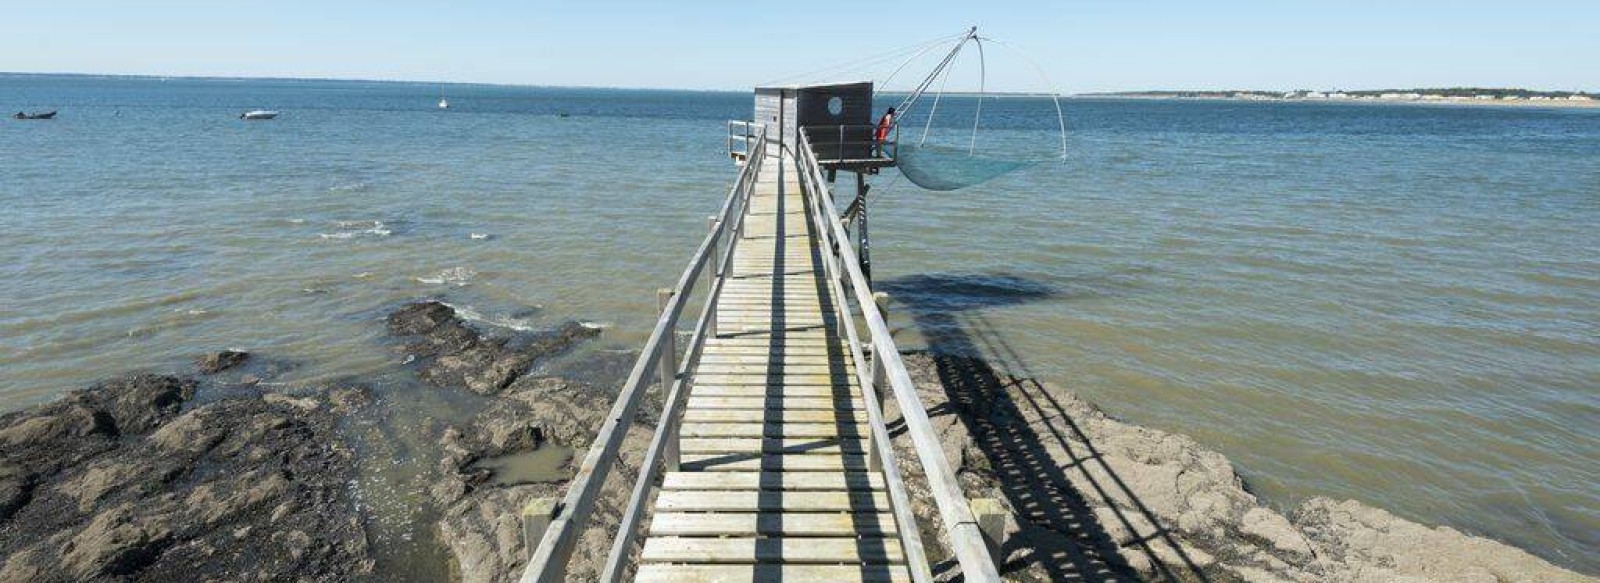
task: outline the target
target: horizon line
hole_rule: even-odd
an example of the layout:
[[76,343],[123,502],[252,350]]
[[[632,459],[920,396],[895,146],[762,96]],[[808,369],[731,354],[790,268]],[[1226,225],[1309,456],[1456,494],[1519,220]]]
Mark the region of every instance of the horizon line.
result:
[[[160,80],[165,79],[239,81],[311,81],[365,83],[451,85],[468,86],[559,89],[701,92],[706,93],[741,93],[755,90],[756,85],[741,89],[723,88],[654,87],[611,85],[576,85],[493,82],[420,80],[416,79],[387,79],[352,77],[308,77],[265,75],[261,76],[241,75],[214,75],[127,73],[48,72],[26,71],[0,71],[0,76],[98,77]],[[1054,94],[1060,97],[1097,97],[1121,95],[1178,92],[1278,92],[1303,90],[1216,88],[1183,88],[1179,89],[1130,89],[1065,92]],[[1512,86],[1497,87],[1472,85],[1412,87],[1407,89],[1445,89],[1464,88],[1542,92],[1561,92],[1595,94],[1600,90],[1582,89],[1536,89]],[[1031,91],[999,91],[983,92],[964,90],[943,91],[943,94],[955,96],[990,95],[1003,96],[1051,96],[1051,92]],[[1366,89],[1340,89],[1347,92],[1381,91],[1389,88],[1370,88]],[[910,93],[902,90],[880,92],[887,94]]]

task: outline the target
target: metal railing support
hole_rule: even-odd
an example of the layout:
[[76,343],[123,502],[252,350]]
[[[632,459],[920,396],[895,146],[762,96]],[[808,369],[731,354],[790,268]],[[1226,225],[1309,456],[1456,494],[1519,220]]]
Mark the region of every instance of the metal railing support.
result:
[[[676,329],[672,328],[664,341],[657,367],[663,397],[672,389],[677,378]],[[669,470],[677,470],[679,463],[679,445],[676,432],[671,432],[663,450],[664,466]],[[671,303],[674,293],[671,288],[659,288],[656,292],[659,312],[665,313]],[[662,423],[670,421],[663,418]]]
[[[711,289],[715,282],[723,277],[723,266],[719,249],[714,247],[712,255],[710,268],[707,274],[707,289]],[[716,302],[708,302],[707,309],[710,313],[708,320],[708,335],[714,337],[717,333],[717,325]],[[707,217],[709,231],[715,233],[721,225],[719,218],[713,215]]]
[[1005,519],[1008,513],[1003,505],[998,499],[990,498],[973,499],[971,505],[992,560],[997,565],[1003,565],[1006,561],[1004,545],[1006,541],[1005,530]]
[[530,500],[523,508],[521,514],[523,530],[523,541],[527,555],[531,559],[535,553],[538,545],[551,524],[559,499],[554,497],[538,497]]

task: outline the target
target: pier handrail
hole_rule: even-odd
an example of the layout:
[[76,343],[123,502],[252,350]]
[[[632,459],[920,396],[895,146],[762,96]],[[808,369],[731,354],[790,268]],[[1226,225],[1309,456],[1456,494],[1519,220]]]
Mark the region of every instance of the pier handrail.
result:
[[[931,583],[933,578],[910,501],[903,482],[882,410],[882,390],[885,370],[883,360],[873,356],[869,369],[860,365],[867,363],[853,313],[843,288],[837,257],[829,251],[822,262],[828,291],[837,320],[845,335],[852,361],[856,363],[855,375],[861,387],[869,424],[869,470],[882,472],[896,522],[899,527],[897,531],[913,583]],[[819,200],[827,195],[820,188],[816,172],[803,172],[800,182],[807,204],[807,218],[819,236],[819,249],[833,249],[836,240],[831,229],[827,226]]]
[[764,131],[765,125],[751,121],[735,120],[729,120],[728,129],[727,144],[729,155],[735,159],[748,158],[753,148],[754,139],[758,130]]
[[832,125],[811,124],[798,129],[808,137],[813,153],[818,156],[817,162],[824,165],[835,162],[855,160],[892,159],[899,137],[899,125],[895,124],[884,141],[880,143],[876,138],[878,126],[874,124],[854,124]]
[[[676,443],[666,432],[675,430],[674,421],[681,412],[687,370],[694,365],[709,326],[715,326],[714,306],[734,247],[762,164],[766,157],[767,138],[764,126],[755,136],[744,165],[717,215],[716,223],[698,247],[677,282],[616,401],[562,498],[552,513],[551,520],[520,578],[521,583],[554,583],[564,580],[567,564],[593,510],[595,502],[609,472],[619,457],[619,450],[653,376],[660,376],[665,390],[671,390],[666,407],[641,469],[642,473],[623,517],[622,528],[608,560],[603,581],[617,581],[622,573],[621,563],[633,541],[634,524],[639,520],[661,458],[676,455],[668,446]],[[715,257],[711,290],[690,342],[690,358],[683,359],[682,368],[676,363],[674,341],[679,319],[701,274]],[[719,242],[727,239],[726,251],[717,254]]]
[[[825,261],[832,285],[847,284],[866,323],[872,349],[874,376],[887,381],[895,396],[906,431],[910,436],[951,544],[966,581],[999,582],[1000,578],[977,521],[945,456],[908,372],[873,297],[835,205],[806,133],[801,132],[798,150],[802,188],[812,199],[808,213],[824,238]],[[873,423],[873,441],[888,445],[879,433],[882,423]],[[841,324],[852,330],[854,323],[842,318]],[[916,528],[914,522],[901,528]],[[851,349],[859,352],[858,344]]]

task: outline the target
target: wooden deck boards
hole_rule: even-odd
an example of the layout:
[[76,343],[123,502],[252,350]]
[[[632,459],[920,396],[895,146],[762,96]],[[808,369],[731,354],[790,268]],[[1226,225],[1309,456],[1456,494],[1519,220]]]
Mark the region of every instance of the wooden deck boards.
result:
[[732,272],[717,301],[717,333],[707,339],[693,375],[679,436],[681,465],[663,476],[637,573],[637,581],[909,581],[882,474],[868,471],[868,426],[855,366],[840,335],[797,183],[777,184],[775,163],[763,170],[731,267]]

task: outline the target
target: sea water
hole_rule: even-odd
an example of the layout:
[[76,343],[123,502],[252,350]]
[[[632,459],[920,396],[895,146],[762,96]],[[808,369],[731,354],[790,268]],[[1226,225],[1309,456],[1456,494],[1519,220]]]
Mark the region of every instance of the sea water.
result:
[[[891,320],[902,345],[985,356],[1003,368],[1075,390],[1122,419],[1192,436],[1234,460],[1256,493],[1285,510],[1309,496],[1353,498],[1416,520],[1502,539],[1563,565],[1600,573],[1600,110],[1073,99],[1066,101],[1069,158],[1055,161],[1056,119],[1048,100],[1002,99],[986,103],[983,133],[1033,149],[1008,153],[1043,161],[984,185],[951,193],[922,192],[888,171],[871,179],[874,276],[894,298]],[[0,121],[0,410],[17,410],[128,369],[173,370],[201,351],[235,347],[296,364],[286,381],[306,384],[349,375],[399,379],[400,356],[385,346],[384,313],[408,299],[442,298],[488,327],[535,330],[574,318],[607,328],[593,352],[637,347],[654,321],[655,289],[672,283],[732,181],[724,121],[751,116],[748,94],[450,85],[450,110],[439,110],[437,85],[363,82],[0,76],[0,111],[61,109],[50,122]],[[237,114],[254,108],[281,110],[277,120],[245,122]],[[420,409],[453,407],[446,397],[401,400]],[[974,104],[954,101],[941,106],[956,120]],[[969,119],[935,124],[945,134],[971,125]],[[428,468],[427,455],[402,452],[395,456]],[[377,510],[406,497],[372,501]]]

